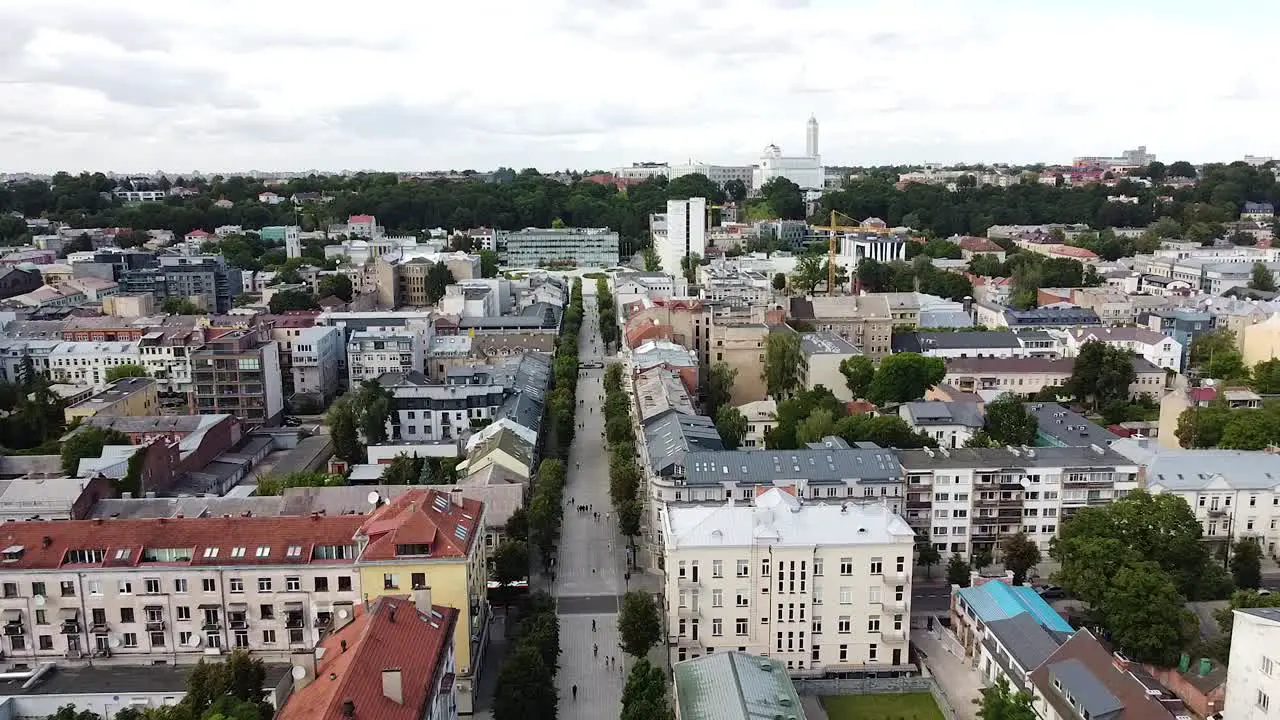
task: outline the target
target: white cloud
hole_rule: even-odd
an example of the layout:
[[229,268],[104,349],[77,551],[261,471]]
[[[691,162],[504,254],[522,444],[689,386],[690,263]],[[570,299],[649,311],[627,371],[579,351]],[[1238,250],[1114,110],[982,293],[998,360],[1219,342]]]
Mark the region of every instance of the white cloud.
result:
[[821,119],[823,158],[829,165],[937,161],[1065,161],[1075,154],[1113,153],[1142,142],[1166,159],[1231,160],[1245,153],[1274,153],[1260,132],[1280,110],[1276,76],[1255,70],[1273,65],[1274,52],[1266,42],[1244,42],[1247,27],[1270,27],[1280,6],[1247,0],[1229,13],[1173,1],[1016,3],[988,0],[479,0],[467,4],[395,1],[273,3],[256,0],[119,0],[107,11],[91,0],[4,0],[0,13],[0,170],[356,168],[416,169],[515,166],[602,168],[646,159],[749,163],[768,142],[799,151],[806,119],[811,111]]

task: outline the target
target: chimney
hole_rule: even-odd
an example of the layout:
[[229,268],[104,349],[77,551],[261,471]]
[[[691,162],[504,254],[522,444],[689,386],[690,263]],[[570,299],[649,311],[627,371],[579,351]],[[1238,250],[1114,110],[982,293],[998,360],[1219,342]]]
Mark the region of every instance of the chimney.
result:
[[462,507],[463,505],[463,490],[459,487],[450,488],[450,494],[452,502],[455,506]]
[[381,674],[383,695],[387,698],[398,704],[403,704],[402,676],[400,668],[391,668],[383,670]]
[[348,699],[343,702],[342,707],[342,718],[353,719],[356,717],[356,708],[353,700]]
[[419,612],[430,614],[432,607],[432,592],[430,586],[419,588],[415,588],[412,592],[412,600]]
[[317,664],[315,650],[302,650],[291,652],[290,657],[291,671],[293,679],[293,688],[295,692],[308,686],[315,680]]

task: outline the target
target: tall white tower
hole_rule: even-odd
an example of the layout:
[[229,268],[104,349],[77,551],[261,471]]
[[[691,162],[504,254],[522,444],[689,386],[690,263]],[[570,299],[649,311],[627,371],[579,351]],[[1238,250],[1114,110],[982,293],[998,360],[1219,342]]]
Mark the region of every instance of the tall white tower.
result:
[[815,116],[812,113],[807,123],[806,134],[806,157],[815,158],[819,156],[819,146],[818,123]]

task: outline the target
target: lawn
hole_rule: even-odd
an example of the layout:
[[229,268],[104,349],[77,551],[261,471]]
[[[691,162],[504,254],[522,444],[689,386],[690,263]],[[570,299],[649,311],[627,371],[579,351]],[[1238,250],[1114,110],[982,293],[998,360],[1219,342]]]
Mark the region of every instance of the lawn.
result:
[[823,697],[822,701],[830,720],[943,720],[942,714],[930,693],[926,692],[901,694],[864,694]]

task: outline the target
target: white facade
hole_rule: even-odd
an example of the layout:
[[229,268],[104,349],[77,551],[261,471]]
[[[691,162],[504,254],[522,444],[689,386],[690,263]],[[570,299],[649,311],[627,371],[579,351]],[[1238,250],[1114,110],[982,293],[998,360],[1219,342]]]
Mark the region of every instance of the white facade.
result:
[[737,407],[738,411],[747,419],[747,430],[742,440],[741,449],[751,449],[764,448],[767,436],[777,425],[777,403],[772,399],[753,401]]
[[106,374],[110,368],[128,364],[142,365],[139,342],[85,342],[61,342],[51,352],[49,358],[49,379],[59,383],[90,385],[96,390],[102,390],[107,386]]
[[348,387],[353,387],[368,379],[375,379],[384,373],[423,372],[424,351],[421,335],[415,332],[400,331],[396,332],[352,332],[347,342]]
[[162,190],[118,190],[114,192],[115,197],[125,202],[151,202],[162,201],[167,197],[167,193]]
[[779,146],[771,145],[764,150],[754,171],[752,187],[757,190],[774,178],[783,177],[798,185],[803,190],[821,190],[824,185],[824,171],[819,157],[797,156],[784,156]]
[[815,116],[811,115],[806,125],[806,156],[816,158],[820,156],[819,145],[819,127]]
[[883,263],[906,259],[906,241],[905,237],[890,235],[870,235],[862,233],[847,233],[839,237],[837,262],[854,270],[863,259],[871,259]]
[[1158,332],[1142,328],[1078,328],[1053,333],[1063,338],[1064,344],[1064,357],[1077,357],[1085,344],[1091,341],[1101,342],[1111,346],[1132,352],[1159,367],[1180,372],[1182,364],[1183,345],[1173,338],[1165,336]]
[[751,165],[739,166],[732,166],[714,165],[703,163],[689,163],[687,164],[671,166],[668,170],[667,177],[673,179],[692,174],[702,174],[722,188],[731,180],[740,180],[749,191],[752,187],[754,169]]
[[690,198],[686,200],[668,200],[665,218],[665,232],[661,232],[658,226],[654,228],[653,237],[654,249],[660,261],[662,272],[674,276],[682,276],[681,262],[684,257],[692,255],[705,256],[706,248],[706,198]]
[[304,329],[292,342],[291,367],[295,392],[318,395],[325,402],[336,394],[339,383],[339,369],[341,364],[343,348],[341,331],[337,327],[325,326]]
[[1182,498],[1192,510],[1201,525],[1204,536],[1210,538],[1257,538],[1268,553],[1273,553],[1280,544],[1280,457],[1263,451],[1201,450],[1181,450],[1149,447],[1136,450],[1135,459],[1144,460],[1147,467],[1147,488],[1152,493],[1173,493]]
[[727,649],[772,657],[800,675],[887,669],[906,664],[910,610],[913,534],[904,521],[882,506],[805,503],[775,487],[748,504],[667,508],[661,528],[664,544],[668,648],[673,663]]
[[505,398],[504,389],[501,385],[434,384],[430,385],[404,385],[393,388],[393,401],[398,421],[398,440],[433,442],[434,441],[459,438],[471,433],[474,426],[491,422]]
[[1270,720],[1270,703],[1280,703],[1280,648],[1280,608],[1258,608],[1233,611],[1233,624],[1223,716],[1232,720]]

